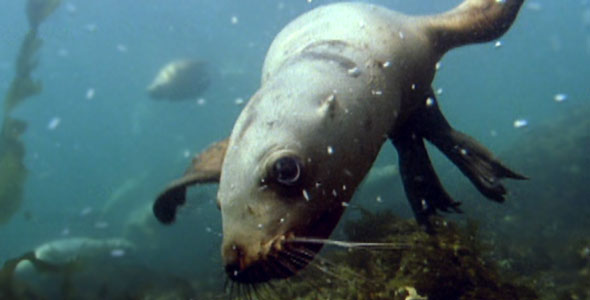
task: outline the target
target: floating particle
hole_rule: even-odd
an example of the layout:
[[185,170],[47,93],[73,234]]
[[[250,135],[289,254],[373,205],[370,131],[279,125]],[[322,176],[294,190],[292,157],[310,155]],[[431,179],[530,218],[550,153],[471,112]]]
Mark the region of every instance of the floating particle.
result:
[[442,65],[441,66],[441,62],[437,62],[435,65],[435,69],[438,70],[440,69]]
[[97,25],[92,23],[91,23],[84,25],[84,29],[89,32],[95,32],[97,29]]
[[285,221],[285,218],[280,218],[279,222],[282,223],[286,222]]
[[501,41],[496,41],[494,45],[495,48],[499,48],[503,45]]
[[117,51],[122,52],[120,53],[124,53],[128,52],[128,49],[126,45],[122,44],[117,44],[116,47]]
[[328,146],[327,149],[327,151],[328,155],[332,155],[334,151],[332,146]]
[[341,204],[343,207],[347,207],[350,205],[346,202],[341,202]]
[[62,120],[58,117],[53,117],[49,122],[47,126],[48,130],[54,130],[60,125],[61,121]]
[[206,103],[206,99],[202,98],[198,98],[196,102],[197,102],[197,105],[202,106],[204,106]]
[[528,2],[526,8],[533,11],[540,11],[542,8],[542,4],[536,1],[532,1],[534,2]]
[[382,91],[380,90],[373,90],[371,91],[372,95],[382,95]]
[[257,226],[258,229],[262,229],[263,228],[263,224],[261,223],[260,222]]
[[234,25],[238,24],[239,21],[238,17],[234,15],[235,16],[231,16],[230,22],[232,22],[230,23]]
[[496,0],[496,3],[505,3],[506,0]]
[[58,56],[64,58],[62,57],[66,57],[69,56],[69,52],[68,50],[64,48],[60,48],[57,52],[57,54]]
[[235,99],[234,103],[237,105],[242,105],[244,103],[244,99],[240,97],[239,97]]
[[389,61],[385,61],[382,65],[383,68],[387,68],[391,66],[391,62]]
[[312,3],[312,0],[307,0],[307,3]]
[[304,188],[302,191],[302,194],[304,198],[306,201],[310,201],[310,197],[308,193]]
[[68,236],[70,233],[70,229],[67,227],[65,228],[61,231],[61,235],[64,236]]
[[567,94],[561,93],[559,93],[555,95],[554,98],[553,98],[555,102],[563,102],[563,101],[567,100],[568,97]]
[[95,89],[93,88],[88,88],[86,92],[86,99],[90,100],[94,98],[95,94]]
[[108,222],[102,221],[97,221],[96,223],[95,221],[94,227],[97,229],[104,229],[108,227],[109,226]]
[[426,106],[429,107],[433,105],[434,105],[434,99],[432,97],[428,97],[426,100]]
[[183,157],[185,158],[189,158],[191,156],[191,152],[187,149],[186,148],[183,152]]
[[80,211],[80,216],[86,216],[93,212],[93,208],[89,206],[88,206],[84,208]]
[[111,256],[117,258],[125,256],[126,253],[124,249],[112,249],[110,253]]
[[376,199],[376,200],[378,203],[382,203],[382,201],[383,201],[381,196],[377,196]]
[[416,89],[416,85],[414,84],[411,85],[411,90],[415,90]]
[[491,129],[490,134],[492,137],[496,137],[498,134],[496,130],[492,130]]
[[404,39],[405,37],[404,33],[401,31],[400,30],[399,35],[400,39]]
[[360,74],[361,73],[359,68],[358,67],[354,67],[347,70],[348,74],[349,75],[353,77],[358,77]]
[[77,11],[77,7],[75,5],[71,3],[67,3],[65,8],[68,13],[72,15],[76,13]]
[[443,94],[443,89],[442,88],[438,88],[435,92],[438,96],[439,95]]
[[513,124],[514,128],[520,128],[524,127],[528,125],[528,121],[525,119],[516,119]]

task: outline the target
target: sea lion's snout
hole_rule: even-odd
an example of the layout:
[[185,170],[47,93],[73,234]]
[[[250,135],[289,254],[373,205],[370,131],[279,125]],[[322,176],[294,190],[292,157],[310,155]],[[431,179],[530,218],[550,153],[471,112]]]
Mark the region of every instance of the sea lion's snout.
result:
[[293,248],[289,249],[288,245],[285,244],[287,238],[283,234],[265,243],[252,243],[246,244],[230,241],[222,245],[222,255],[227,276],[235,282],[251,284],[259,283],[268,281],[272,279],[285,278],[292,276],[306,265],[302,263],[294,264],[290,258],[296,250]]

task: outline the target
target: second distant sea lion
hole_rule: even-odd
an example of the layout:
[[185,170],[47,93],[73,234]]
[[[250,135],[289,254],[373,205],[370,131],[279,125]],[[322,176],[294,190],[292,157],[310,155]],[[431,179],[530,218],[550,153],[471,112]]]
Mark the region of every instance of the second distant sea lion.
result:
[[194,99],[201,95],[208,87],[210,83],[210,76],[205,62],[201,61],[186,59],[173,61],[165,65],[158,73],[152,83],[148,86],[147,90],[150,97],[154,99],[181,100],[187,100]]

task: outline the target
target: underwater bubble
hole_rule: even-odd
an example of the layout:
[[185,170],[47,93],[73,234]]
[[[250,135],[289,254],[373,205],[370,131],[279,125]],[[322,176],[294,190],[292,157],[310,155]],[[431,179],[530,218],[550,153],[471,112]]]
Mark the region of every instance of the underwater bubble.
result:
[[97,221],[96,223],[95,221],[94,227],[97,229],[104,229],[108,227],[109,226],[108,222],[104,221]]
[[236,15],[232,15],[234,16],[231,16],[230,21],[232,25],[235,25],[239,23],[239,20],[237,16]]
[[86,99],[90,100],[94,98],[95,94],[95,89],[93,88],[88,88],[85,95]]
[[382,91],[380,90],[371,90],[372,95],[382,95]]
[[381,196],[377,196],[376,199],[376,200],[378,203],[382,203],[382,201],[383,201]]
[[348,207],[349,205],[349,203],[343,201],[342,203],[341,201],[341,205],[344,207]]
[[84,208],[80,211],[80,216],[86,216],[93,212],[93,208],[89,206],[88,206]]
[[332,155],[334,152],[333,147],[331,146],[327,146],[327,151],[328,155]]
[[399,35],[400,39],[404,39],[405,37],[404,33],[401,31],[400,30]]
[[335,197],[337,197],[337,195],[338,195],[336,190],[334,188],[332,191],[332,195]]
[[498,134],[496,130],[490,130],[490,134],[492,137],[496,137]]
[[206,227],[205,230],[207,233],[211,233],[212,232],[212,228],[210,227]]
[[506,0],[496,0],[496,3],[505,3]]
[[242,105],[244,103],[244,99],[240,97],[239,97],[235,99],[234,103],[237,105]]
[[442,88],[438,88],[435,92],[437,95],[441,95],[443,93],[443,89]]
[[47,126],[47,129],[50,130],[55,130],[60,124],[61,123],[61,119],[58,117],[53,117],[49,122]]
[[437,62],[435,65],[435,70],[439,70],[440,69],[442,65],[441,66],[441,62]]
[[389,61],[385,61],[382,65],[383,68],[387,68],[391,66],[391,62]]
[[515,128],[519,128],[526,127],[528,125],[528,121],[525,119],[518,119],[513,122],[514,129]]
[[422,199],[421,202],[422,210],[426,210],[428,209],[428,205],[425,199]]
[[411,90],[415,90],[416,89],[416,85],[414,84],[411,85]]
[[467,151],[465,148],[461,148],[460,150],[460,154],[464,156],[467,155],[468,152]]
[[183,157],[185,158],[189,158],[191,156],[191,152],[187,149],[186,148],[183,152]]
[[555,97],[553,98],[555,102],[562,102],[566,100],[567,100],[568,97],[567,94],[561,93],[559,93],[553,96]]
[[259,223],[257,226],[258,229],[262,229],[263,228],[263,224]]
[[347,186],[346,185],[342,185],[342,189],[344,192],[347,188]]
[[496,41],[494,45],[494,48],[499,48],[503,45],[501,41]]
[[285,222],[285,218],[280,218],[279,223],[284,223]]
[[197,105],[202,106],[204,106],[206,103],[206,99],[202,98],[198,98],[197,101],[196,99]]
[[116,258],[121,257],[123,257],[126,253],[124,249],[112,249],[110,253],[111,256]]

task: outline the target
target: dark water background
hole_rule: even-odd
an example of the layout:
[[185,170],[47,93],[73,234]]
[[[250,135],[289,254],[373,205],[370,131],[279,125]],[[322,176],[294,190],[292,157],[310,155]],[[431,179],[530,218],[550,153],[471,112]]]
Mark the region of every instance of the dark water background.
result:
[[[243,105],[236,105],[236,98],[247,99],[257,89],[265,52],[276,33],[294,17],[317,6],[338,1],[306,0],[272,1],[268,0],[224,1],[184,0],[160,1],[112,0],[90,1],[67,1],[43,24],[40,35],[45,42],[39,54],[40,66],[34,75],[43,81],[44,91],[18,108],[14,115],[30,122],[24,140],[27,148],[26,165],[29,171],[23,205],[10,222],[0,227],[0,263],[46,242],[66,237],[125,237],[136,241],[141,248],[137,254],[151,267],[183,275],[222,278],[219,251],[220,214],[213,203],[215,187],[190,193],[201,202],[191,202],[183,212],[178,226],[162,229],[154,222],[155,237],[137,233],[131,224],[150,217],[146,211],[157,193],[170,181],[182,173],[193,155],[214,141],[227,137]],[[492,43],[456,49],[444,57],[434,87],[444,89],[439,99],[443,111],[454,126],[471,135],[497,153],[513,150],[512,146],[535,127],[547,123],[590,101],[590,0],[528,0],[512,28],[497,47]],[[162,65],[178,57],[191,57],[209,61],[214,74],[212,85],[204,95],[205,106],[193,101],[174,103],[149,99],[144,89]],[[5,94],[13,74],[13,62],[27,27],[23,1],[5,1],[0,12],[0,94]],[[430,13],[444,11],[461,2],[448,0],[392,1],[371,1],[406,13]],[[400,215],[411,216],[402,190],[383,191],[383,202],[357,198],[355,203],[378,209],[392,206]],[[449,190],[454,193],[472,189],[458,171],[441,171],[444,182],[453,182]],[[396,163],[398,159],[387,143],[377,165]],[[438,169],[445,170],[452,168],[439,154],[433,154]],[[527,120],[528,126],[516,128],[513,123],[519,119]],[[553,99],[558,93],[568,96],[562,103]],[[509,214],[508,210],[497,205],[483,204]],[[590,198],[586,197],[578,205],[588,207]],[[57,118],[60,122],[53,130],[49,124]],[[94,91],[94,97],[86,97],[90,90]]]

